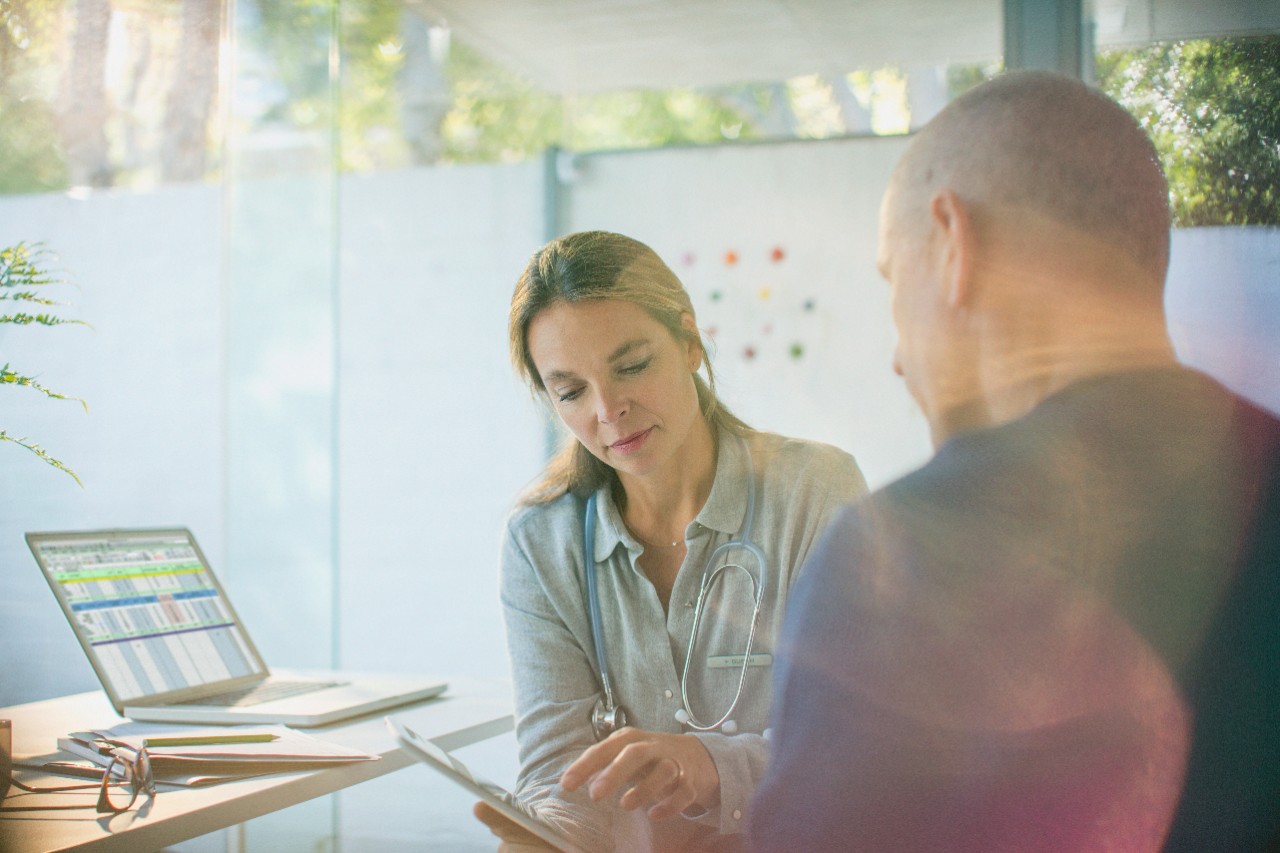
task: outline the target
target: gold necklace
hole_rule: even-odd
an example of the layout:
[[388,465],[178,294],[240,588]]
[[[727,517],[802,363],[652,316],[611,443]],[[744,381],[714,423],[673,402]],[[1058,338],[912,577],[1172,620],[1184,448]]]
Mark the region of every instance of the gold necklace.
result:
[[685,544],[680,540],[672,541],[669,545],[665,544],[652,543],[638,535],[624,520],[624,525],[630,534],[643,545],[653,548],[675,548]]

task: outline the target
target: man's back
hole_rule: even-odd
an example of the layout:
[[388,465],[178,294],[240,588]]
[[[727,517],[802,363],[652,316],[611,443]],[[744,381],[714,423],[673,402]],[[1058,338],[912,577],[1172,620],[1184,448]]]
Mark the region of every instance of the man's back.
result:
[[1251,526],[1240,536],[1235,579],[1215,614],[1195,662],[1182,677],[1183,688],[1195,716],[1186,780],[1179,807],[1164,847],[1165,853],[1188,853],[1216,849],[1280,851],[1280,611],[1280,454],[1275,420],[1255,409],[1243,409],[1238,423],[1257,467],[1258,486],[1254,504],[1241,507],[1245,522]]
[[[1231,634],[1249,603],[1275,604],[1275,471],[1280,425],[1196,374],[1175,368],[1114,374],[1071,385],[1012,423],[953,437],[929,464],[852,508],[830,532],[798,582],[782,659],[774,764],[756,802],[752,837],[760,849],[896,849],[1005,850],[1158,849],[1179,802],[1189,747],[1188,792],[1175,836],[1202,840],[1201,819],[1208,815],[1219,829],[1223,780],[1237,780],[1238,840],[1256,850],[1261,835],[1248,839],[1280,799],[1274,663],[1253,671],[1236,667],[1245,645],[1264,660],[1280,655],[1276,619],[1255,621],[1247,638]],[[1271,585],[1240,597],[1237,583]],[[1242,708],[1242,691],[1256,702]]]

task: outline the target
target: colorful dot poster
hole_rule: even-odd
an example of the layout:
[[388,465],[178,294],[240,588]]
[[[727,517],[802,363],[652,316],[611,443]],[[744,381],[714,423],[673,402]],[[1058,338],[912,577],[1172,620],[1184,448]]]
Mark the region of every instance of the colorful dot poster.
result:
[[819,326],[818,311],[821,300],[816,288],[806,288],[795,276],[787,247],[781,243],[764,244],[702,249],[688,248],[674,259],[675,270],[690,292],[701,328],[713,348],[716,368],[729,368],[729,362],[740,362],[744,368],[758,362],[803,362],[811,353]]
[[892,372],[893,337],[886,284],[875,276],[873,264],[852,264],[847,246],[800,233],[792,241],[763,239],[719,242],[669,241],[660,252],[689,291],[707,345],[721,398],[729,408],[756,428],[828,442],[853,452],[869,482],[883,483],[927,457],[927,432],[902,383]]

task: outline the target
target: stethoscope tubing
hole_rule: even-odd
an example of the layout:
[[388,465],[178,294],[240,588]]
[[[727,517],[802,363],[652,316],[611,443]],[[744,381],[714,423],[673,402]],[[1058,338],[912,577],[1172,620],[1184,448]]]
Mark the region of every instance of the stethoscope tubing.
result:
[[[730,719],[741,697],[748,672],[765,584],[764,557],[760,549],[745,536],[742,542],[732,540],[716,549],[708,560],[707,566],[715,565],[721,552],[728,552],[733,547],[742,547],[754,556],[761,571],[758,581],[746,568],[736,563],[728,563],[711,571],[704,571],[698,599],[696,603],[685,661],[681,676],[681,691],[682,705],[686,716],[685,725],[697,731],[712,731],[720,728]],[[692,704],[688,694],[688,676],[702,617],[705,611],[706,599],[717,577],[727,569],[737,569],[746,573],[752,582],[754,601],[751,623],[740,669],[738,684],[731,704],[721,717],[713,723],[702,723],[692,711]],[[744,526],[744,533],[750,529]]]
[[611,708],[616,707],[605,656],[601,613],[600,612],[594,554],[594,533],[596,524],[595,495],[593,494],[588,498],[584,521],[584,550],[589,618],[596,661],[607,706]]
[[[741,698],[747,675],[767,577],[767,566],[763,552],[751,539],[756,501],[755,472],[745,438],[742,442],[747,461],[748,481],[748,499],[743,524],[738,537],[717,547],[705,564],[698,597],[695,607],[688,648],[681,676],[681,695],[684,725],[698,731],[710,731],[720,728],[728,721]],[[688,675],[707,598],[716,578],[726,569],[737,569],[746,573],[752,581],[754,602],[751,623],[734,698],[725,713],[714,723],[704,724],[693,714],[688,694]],[[599,601],[594,550],[596,519],[596,497],[594,493],[588,497],[584,514],[584,565],[588,611],[595,656],[604,695],[606,713],[618,708],[613,692],[608,667]],[[758,578],[740,564],[729,562],[722,566],[712,569],[721,556],[735,548],[743,549],[756,558],[759,571]]]

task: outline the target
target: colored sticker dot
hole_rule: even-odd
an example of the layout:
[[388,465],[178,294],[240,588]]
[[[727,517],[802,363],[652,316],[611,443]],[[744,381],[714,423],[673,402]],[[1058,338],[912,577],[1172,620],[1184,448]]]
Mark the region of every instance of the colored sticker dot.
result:
[[807,312],[812,312],[815,308],[815,299],[807,299],[803,304],[803,309]]
[[735,265],[738,261],[738,254],[732,250],[728,250],[723,258],[726,265],[731,266]]
[[713,302],[717,302],[721,300],[723,295],[722,291],[714,290],[710,293],[710,297]]
[[760,299],[765,300],[769,299],[771,297],[772,293],[771,289],[767,287],[763,287],[758,291],[758,295]]
[[752,346],[746,346],[743,351],[743,355],[744,359],[749,360],[753,360],[756,356],[756,349]]
[[785,257],[785,252],[780,246],[773,248],[770,257],[775,263],[782,261]]
[[696,259],[695,255],[691,252],[686,252],[683,256],[683,262],[685,266],[690,266],[694,265]]
[[789,349],[789,353],[792,359],[799,360],[804,354],[804,348],[802,344],[797,342],[792,344]]
[[773,330],[773,326],[771,323],[767,323],[762,326],[762,334],[767,335],[771,334]]

